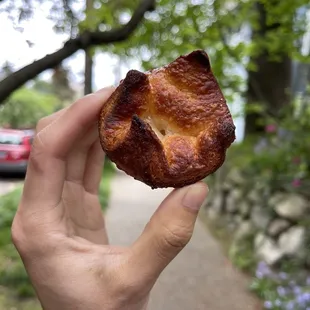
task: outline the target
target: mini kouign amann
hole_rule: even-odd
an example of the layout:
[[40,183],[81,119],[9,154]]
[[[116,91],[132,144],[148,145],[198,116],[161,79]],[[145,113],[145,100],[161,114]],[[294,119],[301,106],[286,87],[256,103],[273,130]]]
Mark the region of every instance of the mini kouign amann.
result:
[[226,102],[211,68],[208,56],[204,51],[198,50],[180,57],[171,63],[161,68],[144,73],[134,70],[129,71],[127,75],[104,105],[101,112],[99,122],[99,131],[102,148],[117,167],[136,179],[141,181],[154,188],[172,187],[176,188],[185,186],[201,180],[218,169],[224,162],[227,149],[235,139],[235,127]]

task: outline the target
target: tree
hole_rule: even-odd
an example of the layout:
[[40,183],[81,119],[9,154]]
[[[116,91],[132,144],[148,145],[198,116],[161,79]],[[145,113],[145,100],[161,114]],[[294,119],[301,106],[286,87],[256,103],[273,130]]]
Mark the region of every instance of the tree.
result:
[[4,79],[4,78],[8,76],[14,72],[13,67],[13,65],[9,62],[7,61],[3,64],[2,69],[0,72],[0,78]]
[[[93,73],[93,57],[91,49],[86,49],[85,52],[85,67],[84,78],[85,76],[84,83],[84,95],[86,95],[92,93]],[[91,15],[87,13],[90,11],[92,11],[94,5],[94,1],[92,0],[86,0],[86,16],[88,17]]]
[[[78,29],[76,19],[71,6],[72,1],[66,0],[62,0],[64,11],[63,15],[67,18],[60,18],[56,27],[66,31],[68,27],[71,33],[70,38],[61,49],[40,59],[10,75],[0,82],[0,105],[14,91],[47,69],[54,68],[60,65],[62,61],[81,49],[86,50],[91,47],[116,42],[123,41],[129,38],[142,20],[145,12],[154,8],[155,0],[141,0],[138,5],[136,1],[132,1],[130,6],[132,14],[130,19],[127,23],[115,28],[110,27],[112,23],[106,22],[107,15],[102,16],[96,15],[94,20],[102,20],[101,30],[89,30],[88,24],[83,24],[84,27],[80,27],[80,32]],[[36,1],[23,0],[23,6],[19,8],[21,18],[31,15],[33,8],[32,4]],[[14,6],[14,1],[3,0],[0,2],[8,3],[9,8]],[[52,8],[58,11],[59,2],[55,2]],[[132,9],[133,3],[136,9]],[[97,10],[96,12],[102,13],[102,11]],[[37,0],[37,2],[42,2],[42,0]],[[98,21],[96,26],[100,26]],[[128,8],[122,8],[126,10]]]
[[[182,54],[188,53],[195,49],[203,49],[207,51],[211,60],[213,70],[229,102],[235,101],[235,94],[242,94],[249,109],[245,109],[248,133],[254,133],[261,129],[258,120],[267,115],[277,115],[282,108],[290,103],[290,81],[291,75],[290,68],[292,59],[301,62],[309,60],[309,55],[302,55],[300,41],[308,26],[304,14],[299,14],[300,10],[307,11],[309,7],[308,0],[250,0],[246,1],[224,0],[215,1],[195,0],[181,0],[176,2],[169,0],[158,0],[154,11],[154,1],[143,1],[136,11],[137,2],[133,0],[104,0],[104,5],[98,6],[99,0],[94,2],[94,8],[87,13],[88,18],[80,23],[78,28],[71,28],[72,33],[81,33],[77,37],[83,49],[101,42],[110,43],[105,45],[105,50],[120,55],[124,60],[128,57],[140,58],[143,66],[146,70],[166,64]],[[7,94],[16,86],[9,88],[13,80],[7,80],[0,83],[0,102],[5,89]],[[66,47],[60,58],[67,57],[68,50],[77,48],[74,40],[71,47]],[[138,23],[134,16],[139,14],[139,21],[148,9],[144,22],[137,27]],[[133,22],[136,36],[129,36],[128,27]],[[120,31],[110,29],[125,29],[126,34],[116,38],[114,34]],[[85,45],[85,41],[80,41],[84,37],[92,43]],[[131,22],[126,22],[131,15]],[[40,70],[47,67],[42,65]],[[135,10],[135,14],[129,15]]]
[[37,121],[41,118],[54,112],[57,106],[58,101],[56,97],[50,94],[42,93],[37,91],[32,88],[21,88],[13,94],[4,106],[0,107],[0,126],[9,126],[13,128],[33,128]]
[[70,86],[68,74],[69,74],[68,70],[63,67],[62,65],[59,65],[53,69],[52,81],[51,85],[53,90],[53,94],[55,94],[59,99],[59,101],[65,103],[72,100],[73,98],[74,92]]
[[[259,111],[248,109],[246,116],[246,133],[251,134],[259,133],[264,131],[264,124],[262,120],[265,114],[275,117],[279,117],[282,111],[290,105],[291,101],[291,93],[290,89],[292,82],[292,58],[289,52],[291,47],[286,45],[293,40],[289,37],[293,34],[293,22],[296,8],[291,6],[285,10],[286,14],[285,18],[281,20],[281,16],[275,16],[271,6],[279,8],[282,4],[281,0],[274,0],[267,2],[257,2],[253,4],[257,12],[257,17],[258,27],[252,31],[252,41],[258,44],[259,53],[252,53],[251,60],[254,70],[248,70],[248,76],[246,97],[249,108],[254,104],[260,104]],[[274,40],[274,44],[270,46],[263,41],[268,37]],[[280,40],[275,36],[280,35]]]
[[290,92],[291,80],[291,60],[308,61],[310,55],[302,55],[301,51],[300,40],[307,29],[305,14],[297,14],[303,7],[305,12],[309,6],[308,0],[260,0],[238,1],[224,0],[218,1],[182,0],[177,3],[166,0],[160,0],[157,4],[157,10],[147,15],[146,21],[137,31],[137,35],[129,42],[116,43],[110,50],[115,53],[132,57],[141,56],[143,65],[146,70],[165,64],[182,54],[187,53],[195,49],[205,49],[210,56],[213,70],[219,81],[229,102],[234,101],[234,94],[241,93],[246,101],[246,124],[247,134],[256,133],[262,129],[260,122],[261,118],[270,115],[278,117],[279,112],[291,102]]

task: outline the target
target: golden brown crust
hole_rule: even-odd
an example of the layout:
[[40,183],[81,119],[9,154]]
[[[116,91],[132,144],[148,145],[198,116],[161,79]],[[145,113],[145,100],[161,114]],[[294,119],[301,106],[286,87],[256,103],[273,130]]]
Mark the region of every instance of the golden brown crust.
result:
[[235,139],[235,127],[224,97],[212,72],[207,54],[200,50],[179,58],[165,67],[144,73],[134,70],[129,71],[127,75],[103,107],[101,113],[99,123],[99,131],[102,147],[109,157],[121,170],[154,188],[163,187],[181,187],[198,181],[217,170],[224,163],[226,150]]

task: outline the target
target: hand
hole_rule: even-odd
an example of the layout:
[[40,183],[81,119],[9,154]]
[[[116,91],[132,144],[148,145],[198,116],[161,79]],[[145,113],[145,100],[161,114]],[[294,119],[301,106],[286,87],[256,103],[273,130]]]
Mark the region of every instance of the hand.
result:
[[190,240],[199,208],[206,196],[207,187],[201,183],[173,191],[162,203],[147,225],[143,233],[131,247],[117,247],[108,244],[108,239],[98,197],[98,190],[104,158],[98,137],[97,120],[101,107],[111,94],[113,89],[105,89],[87,96],[67,108],[39,121],[29,162],[22,198],[12,225],[12,239],[20,254],[44,310],[70,309],[137,310],[146,309],[150,291],[161,272]]

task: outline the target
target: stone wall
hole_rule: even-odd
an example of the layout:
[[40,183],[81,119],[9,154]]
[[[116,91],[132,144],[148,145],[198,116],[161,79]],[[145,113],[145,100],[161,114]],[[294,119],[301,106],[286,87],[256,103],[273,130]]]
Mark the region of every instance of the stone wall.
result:
[[224,229],[231,240],[229,251],[231,255],[242,255],[244,244],[250,240],[254,257],[260,260],[263,260],[270,265],[276,264],[287,258],[297,259],[299,263],[308,268],[310,267],[310,199],[296,192],[278,191],[273,192],[261,182],[255,182],[244,177],[238,169],[234,169],[227,172],[223,166],[210,181],[210,193],[205,206],[208,221]]

